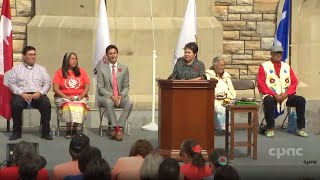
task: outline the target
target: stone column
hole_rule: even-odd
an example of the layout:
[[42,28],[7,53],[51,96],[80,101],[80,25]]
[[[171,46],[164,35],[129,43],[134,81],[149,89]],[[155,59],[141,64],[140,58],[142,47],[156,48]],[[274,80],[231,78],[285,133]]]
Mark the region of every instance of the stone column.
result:
[[[78,55],[80,66],[86,68],[91,76],[95,39],[95,34],[97,19],[99,0],[36,0],[36,15],[31,21],[28,26],[28,44],[33,45],[38,49],[38,63],[45,65],[52,77],[54,73],[61,65],[64,53],[68,51],[75,51]],[[149,0],[107,0],[107,11],[109,18],[109,23],[111,38],[111,43],[117,45],[119,49],[119,62],[129,65],[130,75],[130,96],[134,103],[136,108],[151,108],[152,94],[152,56],[153,44],[152,27],[150,15],[150,7]],[[172,70],[172,61],[188,0],[153,0],[153,11],[155,30],[155,36],[157,55],[157,77],[162,78],[167,78],[170,74]],[[208,69],[210,67],[213,56],[222,54],[222,26],[211,14],[211,7],[215,4],[210,0],[197,0],[198,31],[199,59],[203,61]],[[94,100],[95,87],[92,87],[90,91],[91,100]]]

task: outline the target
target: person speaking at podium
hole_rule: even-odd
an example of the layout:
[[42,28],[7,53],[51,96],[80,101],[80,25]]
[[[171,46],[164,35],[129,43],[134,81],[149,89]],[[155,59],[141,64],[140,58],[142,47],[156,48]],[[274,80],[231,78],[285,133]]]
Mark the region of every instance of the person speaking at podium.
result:
[[198,47],[196,43],[194,42],[190,42],[185,45],[184,50],[184,56],[177,59],[177,61],[174,67],[173,73],[170,75],[168,79],[175,80],[206,80],[205,70],[205,66],[204,65],[201,61],[197,59]]

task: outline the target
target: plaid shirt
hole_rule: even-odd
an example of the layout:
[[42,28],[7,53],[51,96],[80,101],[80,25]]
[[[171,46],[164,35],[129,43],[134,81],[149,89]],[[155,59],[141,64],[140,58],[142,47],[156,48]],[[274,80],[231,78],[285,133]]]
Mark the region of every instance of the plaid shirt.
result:
[[182,80],[188,80],[196,78],[203,76],[205,76],[205,67],[203,63],[196,58],[197,59],[194,59],[191,65],[188,65],[183,57],[180,57],[177,61],[174,67],[173,74],[176,74],[175,79]]
[[9,87],[13,94],[21,95],[24,92],[39,92],[43,95],[46,95],[50,88],[51,84],[50,76],[49,75],[44,67],[40,65],[36,64],[30,68],[28,68],[26,64],[22,63],[20,65],[14,66],[10,72],[8,81]]

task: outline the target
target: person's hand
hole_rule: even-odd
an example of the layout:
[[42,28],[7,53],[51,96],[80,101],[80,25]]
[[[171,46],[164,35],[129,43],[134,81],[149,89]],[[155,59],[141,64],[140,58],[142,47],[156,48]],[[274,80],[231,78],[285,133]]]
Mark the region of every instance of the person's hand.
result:
[[275,97],[274,98],[278,101],[277,102],[281,103],[282,102],[282,98],[281,95],[277,94],[273,96]]
[[116,107],[118,107],[120,103],[119,97],[121,96],[112,96],[111,98]]
[[74,97],[70,96],[65,96],[62,98],[72,101],[74,101]]
[[28,102],[32,101],[32,95],[30,94],[22,93],[21,96],[24,100]]
[[31,98],[32,96],[32,99],[38,99],[41,95],[41,93],[39,92],[34,92],[36,93],[32,94]]
[[85,97],[83,95],[79,95],[79,97],[78,95],[76,100],[80,101],[81,100]]
[[282,101],[280,102],[282,102],[286,99],[288,98],[288,94],[286,93],[282,93],[281,95]]

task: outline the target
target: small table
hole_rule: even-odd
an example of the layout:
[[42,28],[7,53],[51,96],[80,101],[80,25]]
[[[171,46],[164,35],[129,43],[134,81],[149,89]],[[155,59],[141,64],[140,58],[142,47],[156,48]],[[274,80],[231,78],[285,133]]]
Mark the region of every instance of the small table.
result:
[[[256,160],[257,158],[257,142],[258,120],[258,112],[259,106],[257,105],[227,105],[226,108],[226,124],[225,149],[227,154],[229,154],[229,138],[228,134],[229,130],[229,111],[231,115],[230,122],[231,126],[230,139],[231,137],[230,146],[230,160],[234,160],[234,147],[237,146],[247,146],[247,156],[251,156],[251,146],[253,146],[253,159]],[[235,142],[234,139],[234,135],[235,129],[247,129],[248,131],[248,137],[247,142]],[[247,112],[248,114],[248,122],[246,123],[235,123],[234,113]],[[252,129],[253,131],[253,142],[252,144],[251,139]],[[253,115],[253,122],[252,119],[252,113]]]

